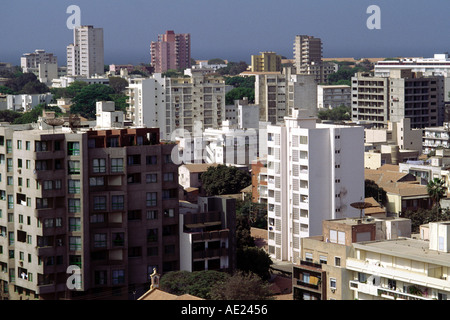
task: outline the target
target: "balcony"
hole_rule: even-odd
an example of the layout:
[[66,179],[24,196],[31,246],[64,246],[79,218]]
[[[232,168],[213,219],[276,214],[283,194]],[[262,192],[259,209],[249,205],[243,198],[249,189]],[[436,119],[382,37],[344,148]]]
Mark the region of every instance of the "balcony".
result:
[[432,298],[427,297],[420,295],[402,292],[381,286],[373,285],[367,282],[367,283],[360,282],[356,280],[351,280],[349,283],[350,289],[364,294],[373,296],[377,296],[384,299],[393,300],[432,300]]

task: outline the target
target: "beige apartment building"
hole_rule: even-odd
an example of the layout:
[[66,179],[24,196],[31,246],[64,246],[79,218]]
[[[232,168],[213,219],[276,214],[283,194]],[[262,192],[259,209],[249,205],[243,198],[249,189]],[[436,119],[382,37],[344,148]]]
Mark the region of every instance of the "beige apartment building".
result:
[[293,300],[353,300],[354,296],[349,284],[353,279],[354,273],[347,268],[347,260],[355,255],[353,247],[358,242],[391,239],[396,239],[400,237],[407,237],[411,235],[411,224],[409,219],[379,218],[363,217],[361,218],[348,218],[328,220],[323,221],[322,228],[322,235],[302,239],[301,243],[302,251],[300,259],[293,265]]
[[7,126],[0,128],[0,222],[0,290],[2,298],[14,300],[23,299],[127,299],[129,290],[147,290],[150,275],[155,267],[161,273],[179,269],[178,206],[178,166],[171,163],[170,154],[174,144],[159,144],[159,129],[135,128],[70,132],[43,130]]
[[251,72],[277,72],[281,71],[281,56],[276,54],[275,52],[261,52],[261,55],[251,55]]
[[405,118],[411,118],[411,128],[421,128],[442,125],[444,114],[444,83],[442,77],[424,77],[419,73],[412,73],[410,69],[405,70],[391,70],[389,77],[372,76],[366,73],[357,73],[352,79],[352,120],[372,123],[374,127],[379,128],[387,127],[388,121],[398,122]]

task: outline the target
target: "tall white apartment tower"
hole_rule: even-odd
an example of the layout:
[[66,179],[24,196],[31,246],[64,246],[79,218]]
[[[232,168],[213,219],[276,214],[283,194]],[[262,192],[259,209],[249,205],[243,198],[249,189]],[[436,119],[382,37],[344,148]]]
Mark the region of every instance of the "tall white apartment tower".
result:
[[293,111],[293,117],[285,117],[284,125],[271,125],[267,127],[268,137],[267,173],[268,177],[268,246],[271,257],[279,260],[296,262],[300,256],[300,238],[322,234],[322,221],[332,219],[344,217],[359,217],[360,211],[351,207],[351,203],[362,201],[364,197],[364,128],[359,126],[328,125],[316,123],[316,118],[299,118],[297,109]]
[[104,74],[104,51],[103,32],[103,28],[95,28],[92,26],[82,26],[74,28],[74,42],[67,46],[67,74],[75,76],[80,75],[89,77],[95,74]]

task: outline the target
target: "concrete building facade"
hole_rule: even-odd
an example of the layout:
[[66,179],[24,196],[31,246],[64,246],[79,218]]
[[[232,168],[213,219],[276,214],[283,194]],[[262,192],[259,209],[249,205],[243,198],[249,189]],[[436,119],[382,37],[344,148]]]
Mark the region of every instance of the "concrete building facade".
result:
[[321,234],[322,220],[345,217],[359,216],[359,211],[350,207],[351,203],[359,201],[364,198],[364,160],[363,127],[336,126],[320,124],[316,124],[316,118],[286,117],[284,125],[274,126],[268,126],[268,146],[267,166],[269,254],[275,259],[289,261],[295,261],[300,255],[300,239],[304,237]]
[[92,130],[85,132],[52,132],[47,130],[26,130],[22,128],[2,127],[0,131],[0,151],[3,165],[0,169],[5,179],[1,183],[1,213],[0,261],[3,271],[0,275],[2,296],[12,299],[88,299],[95,296],[107,299],[126,299],[130,287],[139,288],[149,283],[149,276],[155,267],[161,273],[179,269],[178,208],[178,166],[170,163],[170,153],[174,145],[159,143],[159,133],[157,129],[140,129]]
[[104,39],[103,28],[95,28],[92,26],[81,26],[73,28],[73,42],[67,46],[67,75],[71,76],[75,76],[79,75],[87,77],[97,74],[104,74]]

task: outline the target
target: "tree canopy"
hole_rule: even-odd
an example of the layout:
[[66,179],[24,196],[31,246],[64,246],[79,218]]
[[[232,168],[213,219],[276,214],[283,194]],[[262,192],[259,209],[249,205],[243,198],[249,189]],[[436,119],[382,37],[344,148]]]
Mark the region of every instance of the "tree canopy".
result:
[[219,69],[216,72],[221,75],[237,75],[244,71],[246,71],[248,67],[248,65],[246,62],[242,61],[238,62],[228,62],[227,66]]
[[216,195],[233,194],[239,193],[243,189],[251,184],[251,176],[247,171],[241,170],[233,166],[219,165],[217,166],[211,166],[201,175],[202,187],[206,192],[208,196]]
[[225,281],[216,283],[210,293],[213,300],[273,300],[273,296],[268,283],[264,282],[260,277],[252,273],[238,272]]
[[90,84],[92,85],[83,86],[79,92],[76,96],[71,99],[73,103],[70,108],[70,112],[75,114],[79,114],[83,117],[90,119],[95,119],[96,105],[96,101],[111,101],[111,95],[115,94],[114,89],[109,86],[101,84]]
[[330,109],[319,110],[318,115],[319,119],[324,120],[333,120],[337,121],[342,120],[350,120],[351,116],[351,108],[344,105],[341,105],[341,106]]
[[0,92],[8,94],[39,94],[43,93],[50,92],[50,89],[44,84],[40,82],[37,78],[35,74],[31,73],[27,73],[17,72],[5,84],[0,90]]

